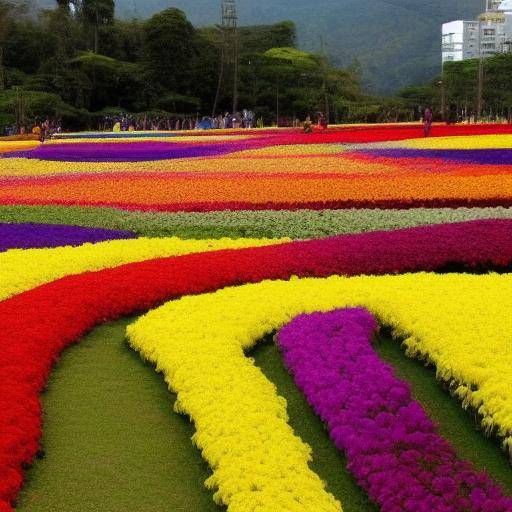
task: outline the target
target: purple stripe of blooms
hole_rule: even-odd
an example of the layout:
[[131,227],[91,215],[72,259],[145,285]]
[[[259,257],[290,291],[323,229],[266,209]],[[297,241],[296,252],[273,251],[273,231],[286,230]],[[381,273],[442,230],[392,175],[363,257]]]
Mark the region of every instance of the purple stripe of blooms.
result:
[[512,149],[486,149],[464,150],[440,150],[402,149],[398,148],[396,149],[386,149],[364,150],[360,152],[373,156],[397,159],[404,158],[420,159],[422,158],[444,160],[466,163],[486,165],[512,165]]
[[285,363],[295,377],[295,381],[317,413],[328,426],[330,434],[338,449],[346,453],[349,462],[348,467],[373,501],[385,512],[512,512],[512,500],[504,496],[498,486],[484,473],[477,473],[469,462],[458,459],[452,446],[439,435],[435,426],[418,403],[412,397],[408,384],[398,379],[389,365],[381,361],[371,344],[372,336],[377,326],[374,317],[365,309],[349,309],[323,314],[301,315],[282,329],[278,336],[278,343],[284,354]]
[[9,153],[5,158],[23,158],[53,161],[88,162],[117,162],[150,161],[199,157],[219,156],[238,151],[258,148],[265,144],[264,140],[255,139],[244,141],[218,142],[207,144],[174,143],[155,141],[141,141],[126,143],[107,142],[89,143],[43,144],[31,150]]
[[170,138],[174,138],[179,136],[181,134],[165,132],[96,132],[88,133],[90,132],[72,133],[62,133],[54,136],[53,138],[57,140],[60,139],[94,139],[98,140],[105,139],[137,139],[152,138],[150,139],[159,138],[163,139]]
[[127,239],[136,238],[135,234],[129,231],[121,231],[60,225],[32,224],[0,224],[0,252],[16,248],[20,249],[37,248],[50,248],[62,246],[77,246],[88,242],[93,243],[117,239]]

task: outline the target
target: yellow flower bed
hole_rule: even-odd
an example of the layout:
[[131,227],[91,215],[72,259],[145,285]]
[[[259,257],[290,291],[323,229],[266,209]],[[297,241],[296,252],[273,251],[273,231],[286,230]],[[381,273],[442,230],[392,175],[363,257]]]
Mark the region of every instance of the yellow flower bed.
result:
[[510,348],[512,328],[512,277],[508,275],[442,275],[422,273],[396,276],[314,279],[271,281],[222,290],[212,294],[185,298],[169,303],[145,316],[127,329],[130,344],[163,373],[170,388],[178,394],[176,411],[189,415],[195,423],[194,441],[215,472],[207,482],[208,487],[217,488],[216,500],[229,506],[230,511],[268,511],[283,510],[312,511],[335,510],[339,507],[307,465],[311,451],[294,434],[287,423],[286,404],[276,393],[276,389],[244,353],[266,335],[280,328],[299,314],[330,310],[343,307],[364,306],[377,316],[381,323],[391,326],[397,336],[404,338],[409,355],[422,357],[434,363],[440,378],[459,382],[456,392],[466,406],[472,406],[481,414],[486,428],[497,427],[507,446],[512,446],[512,352]]
[[463,150],[486,149],[508,149],[512,148],[512,135],[504,134],[502,135],[484,135],[457,137],[434,137],[422,139],[415,139],[393,143],[388,143],[382,144],[387,146],[414,149],[439,150]]
[[40,145],[40,142],[36,140],[14,140],[10,141],[0,141],[0,154],[5,153],[32,149]]
[[[233,153],[223,156],[223,159],[238,159],[241,157],[283,157],[300,156],[317,155],[329,155],[338,154],[349,150],[353,147],[348,145],[343,145],[339,143],[333,143],[331,144],[312,144],[294,145],[272,146],[259,149],[246,150]],[[307,162],[311,165],[311,161]]]
[[269,245],[290,241],[290,239],[230,239],[226,238],[218,240],[183,240],[175,238],[142,238],[131,240],[118,240],[84,245],[77,247],[63,247],[48,249],[11,250],[0,254],[0,300],[6,299],[14,295],[69,275],[115,267],[125,264],[163,257],[179,256],[193,253],[208,252],[225,249],[236,249]]
[[[64,162],[18,158],[3,159],[0,169],[0,177],[62,175],[125,173],[144,174],[190,173],[192,177],[203,174],[248,174],[259,173],[263,174],[284,173],[346,174],[363,176],[395,173],[404,174],[411,171],[406,168],[396,170],[396,166],[369,161],[362,165],[360,161],[345,157],[342,147],[331,146],[323,153],[312,159],[306,156],[317,151],[311,146],[285,146],[286,149],[258,150],[243,151],[214,158],[201,158],[135,162]],[[302,155],[306,157],[287,159],[286,156]],[[282,157],[282,162],[276,161],[276,157]]]

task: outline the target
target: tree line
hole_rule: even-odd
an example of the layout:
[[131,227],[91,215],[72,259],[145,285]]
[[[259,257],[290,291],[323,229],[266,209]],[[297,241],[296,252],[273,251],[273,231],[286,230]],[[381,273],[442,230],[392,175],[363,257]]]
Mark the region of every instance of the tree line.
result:
[[482,61],[482,79],[479,87],[479,59],[473,59],[462,61],[445,63],[442,73],[423,85],[406,88],[398,93],[398,99],[410,108],[420,105],[430,107],[438,120],[444,120],[451,122],[477,120],[480,102],[481,116],[482,120],[512,122],[512,54],[506,53],[486,58]]
[[[223,38],[220,27],[195,28],[180,9],[171,8],[156,14],[147,20],[115,18],[115,0],[56,0],[54,9],[35,10],[28,0],[0,0],[0,126],[17,122],[29,122],[36,117],[61,117],[66,128],[96,127],[101,118],[126,112],[166,116],[183,114],[195,116],[210,115],[218,86]],[[238,32],[239,56],[239,108],[249,108],[267,124],[285,124],[320,111],[328,114],[330,122],[401,120],[407,114],[395,100],[371,97],[363,92],[360,83],[360,70],[356,62],[347,69],[335,69],[321,53],[307,53],[297,49],[295,25],[288,20],[272,25],[241,27]],[[232,102],[232,65],[227,64],[220,90],[217,113],[230,111]]]
[[[0,128],[17,123],[29,124],[37,118],[61,118],[66,129],[97,128],[105,117],[121,115],[125,112],[163,118],[180,116],[195,118],[211,115],[218,86],[224,37],[218,26],[195,28],[182,11],[172,8],[163,11],[146,20],[115,18],[115,0],[57,0],[51,9],[35,9],[29,0],[0,0]],[[320,111],[326,114],[330,123],[417,121],[427,105],[433,110],[437,119],[457,120],[474,118],[478,100],[478,60],[447,63],[441,74],[425,84],[407,88],[390,97],[377,97],[366,94],[361,87],[361,69],[357,62],[344,69],[334,67],[324,55],[297,50],[295,26],[290,20],[272,25],[242,27],[238,29],[239,59],[239,105],[252,111],[267,124],[287,125]],[[485,60],[482,93],[483,117],[512,119],[512,54],[503,54]],[[216,115],[232,109],[233,63],[228,62],[220,86]]]

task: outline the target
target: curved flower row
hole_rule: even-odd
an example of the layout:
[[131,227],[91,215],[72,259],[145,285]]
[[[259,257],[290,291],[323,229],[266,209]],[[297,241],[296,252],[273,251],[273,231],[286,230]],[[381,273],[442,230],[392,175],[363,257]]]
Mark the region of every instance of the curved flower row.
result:
[[374,317],[364,309],[351,309],[299,316],[279,332],[277,339],[287,366],[294,375],[296,384],[329,428],[330,434],[337,447],[347,454],[350,470],[382,512],[423,512],[482,511],[505,512],[512,510],[512,499],[504,497],[501,491],[486,474],[477,474],[471,464],[458,459],[452,446],[439,436],[437,429],[420,405],[412,398],[409,386],[395,376],[392,368],[381,360],[372,347],[372,336],[377,327]]
[[[336,126],[322,133],[302,134],[301,130],[293,129],[240,129],[216,131],[162,132],[142,132],[102,133],[94,132],[88,133],[60,134],[55,138],[80,138],[87,137],[125,138],[145,136],[154,137],[160,136],[164,137],[180,136],[209,137],[213,135],[252,135],[261,136],[265,135],[282,137],[289,136],[299,140],[319,142],[358,142],[362,143],[385,140],[400,140],[423,137],[423,126],[416,124],[361,124]],[[484,125],[435,125],[432,131],[432,136],[461,136],[491,134],[491,135],[512,133],[511,125],[501,124],[488,124]]]
[[61,224],[119,230],[130,230],[141,236],[157,237],[176,236],[187,238],[249,237],[253,238],[270,237],[274,238],[287,237],[295,239],[304,239],[381,230],[388,230],[426,225],[485,219],[512,219],[512,208],[413,209],[407,210],[344,210],[252,211],[191,213],[135,212],[110,208],[47,206],[0,206],[0,222],[16,223],[20,222]]
[[75,246],[87,243],[94,243],[117,239],[130,239],[136,237],[135,233],[128,231],[122,231],[96,228],[80,227],[69,225],[31,224],[8,224],[0,223],[0,252],[15,248],[19,249],[38,248],[50,248],[62,246]]
[[[451,177],[480,176],[491,174],[506,174],[512,168],[509,162],[474,165],[470,162],[445,161],[440,158],[428,158],[428,153],[421,150],[383,150],[350,148],[339,145],[293,145],[289,146],[273,146],[265,149],[245,150],[209,158],[182,158],[170,160],[132,162],[96,161],[63,162],[54,160],[34,160],[18,158],[3,159],[0,171],[1,186],[26,183],[39,184],[62,182],[71,183],[86,177],[116,177],[124,180],[142,173],[163,179],[186,177],[197,179],[204,177],[220,179],[224,177],[256,178],[266,176],[270,178],[283,177],[353,179],[369,179],[376,176],[396,179],[400,177],[443,175]],[[403,158],[394,158],[392,151],[419,151],[417,159]]]
[[405,148],[416,149],[439,150],[465,150],[488,149],[508,149],[512,147],[512,135],[508,134],[488,134],[486,135],[470,135],[463,137],[454,137],[450,136],[442,137],[431,137],[419,139],[414,139],[396,142],[383,142],[375,144],[376,147],[385,148]]
[[128,144],[121,144],[117,142],[92,142],[43,144],[34,149],[27,151],[14,152],[5,154],[7,158],[19,158],[67,162],[130,162],[192,158],[222,155],[245,149],[257,148],[267,143],[266,139],[250,139],[242,141],[211,141],[207,143],[148,141],[132,141]]
[[69,275],[115,267],[125,264],[159,258],[229,249],[265,246],[282,243],[288,239],[275,240],[271,239],[230,239],[208,240],[182,240],[178,238],[159,238],[151,239],[141,238],[134,240],[118,240],[84,245],[77,247],[61,247],[50,249],[11,250],[0,255],[0,267],[2,274],[0,285],[0,301],[4,299]]
[[[397,276],[293,280],[289,282],[271,281],[222,290],[212,294],[185,298],[167,304],[143,317],[127,329],[130,344],[163,373],[170,387],[178,396],[178,410],[192,417],[197,430],[194,439],[215,472],[209,482],[219,488],[218,495],[227,503],[240,492],[245,497],[248,489],[262,490],[261,474],[266,476],[264,484],[271,489],[275,478],[288,482],[284,469],[288,468],[290,477],[294,474],[293,467],[283,466],[271,456],[265,444],[276,436],[286,447],[292,443],[291,432],[287,435],[282,422],[283,412],[275,407],[276,401],[255,391],[260,387],[261,377],[251,361],[242,359],[241,351],[250,349],[261,339],[300,314],[361,305],[368,308],[400,336],[407,336],[406,346],[435,363],[441,376],[454,379],[467,391],[465,400],[484,416],[484,423],[497,425],[509,443],[512,432],[512,402],[510,395],[512,357],[508,349],[508,334],[512,328],[512,278],[507,275],[470,276],[463,275],[410,274]],[[462,498],[455,506],[430,510],[463,511],[472,503],[471,511],[488,512],[491,504],[501,505],[497,510],[512,510],[507,501],[499,502],[500,494],[480,477],[465,476],[474,487],[469,503]],[[450,482],[441,478],[432,482],[438,495],[443,491],[448,497],[452,490]],[[231,380],[237,371],[244,376],[243,381]],[[257,423],[252,422],[254,411],[259,411]],[[370,471],[370,459],[361,462]],[[239,459],[252,461],[251,465],[239,463]],[[316,510],[311,503],[302,510]],[[212,384],[203,375],[213,375]],[[257,439],[259,443],[247,441],[246,437]],[[463,472],[463,465],[451,468]],[[268,504],[262,510],[274,510]],[[227,455],[233,451],[237,456],[232,458]],[[413,494],[410,506],[416,505]],[[414,452],[406,455],[414,460]],[[443,476],[457,478],[454,474]]]
[[[176,238],[156,239],[118,240],[74,248],[66,247],[50,249],[13,250],[0,255],[0,267],[2,271],[2,281],[0,285],[0,300],[68,275],[114,267],[128,263],[193,253],[250,247],[256,248],[236,253],[237,264],[256,276],[266,267],[273,269],[272,278],[286,278],[292,275],[313,276],[372,274],[380,274],[422,270],[442,270],[450,267],[451,263],[457,263],[461,268],[480,270],[487,267],[503,269],[512,265],[512,220],[484,220],[383,232],[375,232],[294,243],[283,243],[287,240],[259,239],[181,240]],[[253,268],[256,262],[262,268]]]
[[64,178],[12,180],[2,185],[0,192],[0,204],[102,206],[107,206],[133,210],[172,211],[275,210],[363,208],[457,207],[462,206],[512,206],[512,173],[476,174],[463,176],[436,174],[412,174],[407,176],[379,175],[356,179],[350,176],[337,175],[329,176],[317,175],[285,174],[245,176],[228,174],[221,176],[200,175],[194,176],[177,174],[151,175],[138,172],[116,177],[105,175],[84,176],[78,175]]
[[407,148],[385,149],[374,149],[362,150],[366,155],[396,159],[410,159],[415,160],[419,159],[444,160],[482,165],[505,166],[509,166],[512,160],[512,149],[508,148],[498,149],[493,148],[487,149],[417,149]]
[[[67,162],[52,160],[38,160],[12,157],[3,160],[0,173],[2,184],[30,182],[37,183],[36,177],[60,177],[72,182],[79,175],[107,175],[114,174],[124,178],[144,172],[154,175],[178,175],[186,173],[190,176],[202,176],[219,177],[227,175],[253,177],[264,175],[273,176],[316,176],[348,178],[368,178],[374,176],[402,177],[422,175],[470,176],[510,172],[510,161],[473,165],[469,162],[444,161],[440,158],[428,158],[428,151],[417,149],[389,149],[387,144],[382,150],[381,145],[352,146],[337,144],[280,145],[273,146],[256,141],[236,142],[212,145],[207,147],[226,148],[230,147],[238,151],[207,158],[181,158],[147,161],[111,161],[112,152],[103,146],[87,148],[93,157],[97,160],[107,151],[107,161],[81,161]],[[125,159],[130,152],[146,152],[148,143],[141,143],[133,149],[130,144],[116,144],[117,152]],[[168,147],[175,152],[185,152],[187,147],[195,151],[202,151],[203,145],[158,143],[164,153]],[[385,158],[386,153],[392,156],[403,150],[405,156],[411,151],[417,152],[419,158]],[[63,151],[62,146],[74,155],[72,148],[65,144],[60,146],[44,146],[46,151]],[[445,151],[439,149],[439,155],[443,155]],[[451,151],[454,155],[460,151]],[[260,146],[264,148],[253,149]]]
[[6,141],[0,140],[0,155],[9,153],[19,151],[36,148],[40,145],[40,142],[35,140],[25,141],[22,140],[18,141],[14,140],[10,141]]
[[0,349],[3,356],[0,360],[0,509],[14,500],[22,484],[24,464],[30,464],[38,449],[41,430],[38,396],[48,377],[53,363],[64,349],[99,323],[140,312],[182,295],[204,293],[227,286],[272,279],[286,279],[293,275],[325,277],[334,274],[388,273],[419,270],[439,270],[450,262],[476,269],[507,266],[512,262],[512,223],[505,221],[481,221],[454,225],[427,227],[387,233],[377,233],[233,251],[221,251],[135,263],[101,271],[69,276],[0,302],[0,316],[2,323],[0,334]]

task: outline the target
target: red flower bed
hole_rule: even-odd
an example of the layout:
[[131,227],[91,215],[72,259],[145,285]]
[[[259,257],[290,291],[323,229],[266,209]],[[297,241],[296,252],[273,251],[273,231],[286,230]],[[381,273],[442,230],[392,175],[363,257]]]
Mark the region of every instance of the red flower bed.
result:
[[[310,134],[298,132],[284,134],[277,137],[279,144],[307,144],[344,142],[345,143],[362,143],[405,140],[424,137],[423,125],[386,125],[346,127],[340,129],[336,128]],[[492,134],[492,135],[512,133],[512,125],[497,124],[499,125],[433,125],[431,136],[436,137]]]
[[0,336],[0,511],[8,510],[22,486],[24,465],[30,464],[38,450],[41,431],[41,409],[38,398],[60,353],[97,324],[149,309],[178,296],[215,291],[222,287],[271,279],[286,279],[294,275],[324,277],[334,274],[356,275],[441,270],[453,264],[466,268],[503,268],[512,264],[512,220],[482,221],[344,236],[322,240],[291,243],[268,247],[214,252],[162,259],[126,265],[113,269],[67,277],[16,296],[0,303],[0,316],[2,323]]

